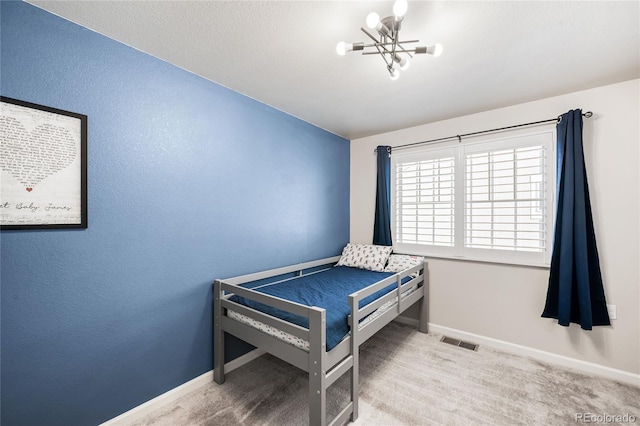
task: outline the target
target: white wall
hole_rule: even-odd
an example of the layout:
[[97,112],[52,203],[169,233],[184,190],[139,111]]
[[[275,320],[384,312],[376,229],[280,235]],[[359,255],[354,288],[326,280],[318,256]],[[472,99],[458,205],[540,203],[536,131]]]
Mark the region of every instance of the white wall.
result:
[[[591,331],[583,331],[576,323],[568,327],[557,326],[557,321],[540,317],[545,303],[549,269],[430,258],[430,323],[569,357],[636,374],[640,373],[640,168],[639,130],[640,79],[424,125],[354,140],[351,144],[351,242],[371,243],[374,217],[376,163],[373,151],[377,145],[398,145],[551,118],[575,108],[593,111],[594,117],[584,120],[584,144],[594,221],[607,302],[617,305],[618,319],[613,321],[611,327],[596,327]],[[518,132],[539,131],[543,126]]]

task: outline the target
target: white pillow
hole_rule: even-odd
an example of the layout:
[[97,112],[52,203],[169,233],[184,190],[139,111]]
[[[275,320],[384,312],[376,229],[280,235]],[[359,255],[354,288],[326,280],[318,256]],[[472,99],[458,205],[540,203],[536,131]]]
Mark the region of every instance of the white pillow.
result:
[[405,255],[392,254],[389,258],[388,265],[384,268],[384,272],[390,272],[395,273],[400,272],[423,263],[424,259],[422,257]]
[[382,272],[392,251],[392,246],[385,246],[365,244],[356,244],[348,243],[344,248],[340,259],[335,266],[346,266]]

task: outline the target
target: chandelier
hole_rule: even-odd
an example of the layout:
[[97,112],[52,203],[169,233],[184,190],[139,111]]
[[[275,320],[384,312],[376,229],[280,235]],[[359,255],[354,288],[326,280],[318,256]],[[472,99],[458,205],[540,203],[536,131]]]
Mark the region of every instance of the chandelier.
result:
[[374,42],[369,44],[362,42],[349,43],[339,42],[336,47],[337,54],[343,56],[350,51],[362,51],[362,55],[380,55],[385,63],[391,79],[395,80],[399,78],[400,70],[406,70],[409,66],[412,54],[430,54],[436,57],[442,53],[443,47],[439,44],[427,46],[414,46],[410,48],[403,46],[419,42],[419,40],[400,40],[399,35],[403,19],[408,7],[407,0],[395,0],[393,7],[393,15],[381,19],[376,12],[371,12],[366,19],[367,28],[377,31],[378,37],[376,37],[363,27],[360,29]]

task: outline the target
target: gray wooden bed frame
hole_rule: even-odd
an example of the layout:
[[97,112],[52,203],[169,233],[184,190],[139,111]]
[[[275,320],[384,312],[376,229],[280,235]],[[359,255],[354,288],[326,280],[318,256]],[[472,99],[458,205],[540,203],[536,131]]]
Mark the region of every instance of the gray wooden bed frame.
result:
[[[335,264],[341,258],[338,256],[227,279],[216,280],[214,284],[214,325],[213,329],[214,349],[214,381],[222,385],[225,379],[224,364],[224,333],[229,333],[309,373],[309,422],[311,426],[342,425],[349,419],[354,422],[358,416],[358,388],[359,346],[412,305],[419,302],[419,331],[427,334],[428,285],[427,262],[388,277],[348,296],[351,313],[349,317],[350,334],[331,350],[326,352],[326,340],[325,309],[307,306],[238,286],[245,283],[295,273],[292,279],[315,272],[307,270]],[[350,372],[351,400],[333,420],[326,422],[326,394],[328,387],[346,372]],[[279,329],[309,342],[309,351],[304,350],[227,316],[227,309]],[[234,294],[307,318],[310,326],[306,328],[228,300]],[[359,325],[359,321],[395,297],[399,297],[397,304],[363,326]],[[396,282],[396,289],[360,308],[359,301]],[[402,285],[402,280],[415,273],[420,274]],[[402,298],[402,294],[412,288],[416,290]]]

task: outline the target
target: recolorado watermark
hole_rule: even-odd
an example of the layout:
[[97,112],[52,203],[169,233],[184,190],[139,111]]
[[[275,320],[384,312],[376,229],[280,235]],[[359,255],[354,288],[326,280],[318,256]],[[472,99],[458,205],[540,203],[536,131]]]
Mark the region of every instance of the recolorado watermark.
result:
[[603,413],[604,414],[586,413],[575,413],[575,422],[578,423],[630,423],[636,423],[636,416],[628,413],[616,415]]

